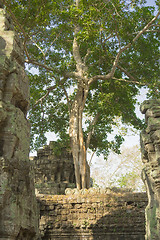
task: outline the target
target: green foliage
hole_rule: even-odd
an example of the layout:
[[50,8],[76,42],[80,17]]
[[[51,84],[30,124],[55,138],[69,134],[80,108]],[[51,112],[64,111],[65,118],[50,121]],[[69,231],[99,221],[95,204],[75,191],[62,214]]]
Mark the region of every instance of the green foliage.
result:
[[62,155],[60,154],[62,154],[64,150],[70,151],[70,145],[68,140],[70,139],[68,138],[66,138],[64,142],[64,139],[62,142],[61,140],[55,141],[50,142],[50,145],[53,152],[55,156],[59,156],[58,157]]
[[[72,0],[57,1],[41,0],[31,0],[27,1],[21,0],[6,0],[6,6],[11,15],[15,17],[16,28],[20,33],[26,48],[26,57],[29,63],[29,69],[28,73],[30,81],[31,91],[31,107],[29,113],[31,125],[32,149],[38,148],[46,142],[45,132],[53,131],[57,136],[60,142],[64,142],[68,144],[69,140],[68,132],[69,124],[69,111],[65,94],[64,89],[65,88],[70,101],[74,101],[77,89],[78,79],[74,77],[68,77],[68,73],[76,72],[76,64],[73,55],[73,51],[74,27],[79,24],[80,30],[77,35],[82,60],[86,62],[87,68],[87,77],[93,77],[96,75],[106,75],[111,69],[115,58],[120,48],[131,42],[138,32],[153,18],[154,12],[154,7],[145,7],[145,1],[127,1],[115,0],[111,1],[95,0],[81,0],[78,9]],[[148,87],[148,92],[149,96],[159,97],[159,93],[160,85],[158,81],[160,73],[159,64],[159,38],[157,20],[152,28],[141,36],[127,51],[123,52],[121,57],[113,79],[106,81],[99,79],[90,86],[89,93],[84,110],[85,122],[84,129],[84,137],[86,138],[91,129],[91,123],[96,113],[100,114],[91,139],[90,148],[98,154],[103,153],[106,157],[111,149],[119,154],[119,148],[124,138],[116,134],[114,140],[110,141],[108,137],[113,131],[115,124],[115,117],[121,117],[123,124],[131,124],[137,129],[141,129],[143,126],[142,122],[136,117],[135,110],[136,96],[139,92],[139,89],[145,85]],[[56,87],[43,99],[37,105],[36,102],[46,94],[48,88],[54,86]],[[31,70],[36,67],[36,74]],[[130,72],[131,78],[125,73]],[[121,70],[121,67],[127,71],[125,72]],[[90,52],[87,57],[87,52]]]
[[127,188],[128,186],[132,186],[132,189],[135,190],[134,187],[136,187],[136,183],[135,185],[137,178],[140,176],[134,172],[128,172],[130,173],[122,174],[121,176],[118,180],[118,182],[117,180],[119,186],[122,188]]

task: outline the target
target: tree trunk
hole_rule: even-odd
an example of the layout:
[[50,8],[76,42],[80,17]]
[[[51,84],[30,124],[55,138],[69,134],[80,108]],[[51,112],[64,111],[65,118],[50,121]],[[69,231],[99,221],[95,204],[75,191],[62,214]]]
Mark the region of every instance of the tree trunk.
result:
[[70,115],[69,132],[70,137],[71,141],[71,147],[73,158],[75,169],[75,173],[77,188],[80,189],[89,188],[90,179],[90,175],[89,166],[87,162],[86,155],[86,148],[83,135],[82,122],[83,117],[84,101],[84,90],[86,95],[87,91],[83,87],[79,87],[74,101],[71,107]]

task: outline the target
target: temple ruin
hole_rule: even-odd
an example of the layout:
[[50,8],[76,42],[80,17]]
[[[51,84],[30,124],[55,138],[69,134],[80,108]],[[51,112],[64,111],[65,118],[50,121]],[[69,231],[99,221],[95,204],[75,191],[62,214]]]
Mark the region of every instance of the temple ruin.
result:
[[57,240],[82,239],[92,240],[96,239],[105,240],[130,240],[144,240],[145,232],[145,208],[147,204],[147,197],[145,193],[132,193],[128,191],[120,189],[94,189],[94,188],[79,190],[75,188],[75,182],[73,160],[71,153],[65,149],[61,149],[61,154],[57,156],[54,154],[53,150],[55,142],[50,142],[50,144],[41,149],[38,150],[37,157],[34,157],[32,161],[34,163],[36,195],[40,210],[39,229],[42,240]]
[[[31,162],[29,159],[29,145],[30,125],[26,118],[27,111],[29,106],[29,82],[24,69],[24,55],[23,46],[18,36],[14,31],[11,19],[6,13],[0,0],[0,240],[52,240],[59,239],[63,240],[75,239],[80,240],[84,239],[91,240],[158,240],[160,237],[160,171],[159,167],[160,159],[160,100],[152,100],[146,101],[141,105],[141,110],[145,115],[147,128],[142,132],[141,137],[142,159],[144,163],[143,178],[147,191],[147,195],[144,193],[134,193],[109,189],[86,189],[79,191],[74,188],[75,184],[74,170],[71,153],[62,149],[61,154],[57,156],[53,154],[52,143],[39,150],[37,156]],[[35,184],[37,189],[37,195],[35,195]]]
[[65,194],[65,189],[68,188],[75,188],[75,182],[74,167],[72,155],[70,151],[66,149],[61,149],[61,153],[58,156],[54,154],[53,148],[56,143],[57,142],[50,142],[49,145],[44,146],[43,148],[38,150],[37,155],[37,156],[33,158],[34,169],[35,175],[35,186],[39,193],[48,194],[54,194],[56,195],[61,194]]

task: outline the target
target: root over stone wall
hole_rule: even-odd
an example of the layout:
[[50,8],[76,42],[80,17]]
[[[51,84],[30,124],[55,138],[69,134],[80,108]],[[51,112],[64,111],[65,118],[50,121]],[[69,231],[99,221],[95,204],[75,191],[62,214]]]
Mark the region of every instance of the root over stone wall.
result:
[[37,204],[35,196],[34,185],[30,161],[29,160],[29,139],[30,127],[28,122],[26,119],[26,115],[29,104],[29,82],[24,70],[24,53],[22,44],[17,34],[14,32],[10,17],[7,16],[0,1],[0,239],[15,240],[33,240],[38,239],[38,225]]

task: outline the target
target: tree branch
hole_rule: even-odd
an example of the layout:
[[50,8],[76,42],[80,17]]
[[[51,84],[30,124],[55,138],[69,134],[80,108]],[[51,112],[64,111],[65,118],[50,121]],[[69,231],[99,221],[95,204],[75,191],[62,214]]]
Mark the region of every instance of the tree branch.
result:
[[9,6],[5,0],[1,0],[3,3],[7,8],[8,12],[9,12],[11,17],[12,17],[12,19],[16,24],[19,28],[23,34],[25,39],[29,38],[28,37],[28,34],[27,36],[23,28],[23,27],[19,22],[14,14],[11,10]]
[[138,82],[128,71],[119,65],[117,65],[117,69],[118,68],[123,72],[133,81],[137,81]]
[[97,113],[92,121],[90,125],[91,130],[90,131],[88,134],[86,142],[86,151],[88,149],[90,142],[92,136],[94,132],[94,127],[100,115],[100,113]]
[[40,51],[43,55],[45,58],[45,53],[44,52],[34,40],[32,36],[29,36],[30,39]]
[[[76,24],[74,29],[74,33],[73,48],[73,56],[76,63],[76,68],[79,76],[82,77],[85,75],[83,74],[87,72],[87,68],[85,64],[85,59],[83,63],[80,53],[79,45],[77,39],[77,35],[80,31],[80,29],[79,25]],[[79,5],[79,0],[76,0],[76,6],[78,9]]]
[[94,153],[93,151],[90,159],[88,163],[88,164],[91,168],[91,163],[94,155],[96,151],[94,151]]
[[[6,2],[7,1],[3,0],[2,1],[7,8],[7,9],[11,16],[13,20],[19,28],[22,33],[24,37],[24,48],[26,55],[28,59],[24,61],[27,63],[31,63],[41,67],[45,68],[45,69],[53,72],[54,70],[54,69],[50,67],[45,64],[39,63],[34,60],[31,59],[28,52],[26,45],[27,38],[28,40],[29,38],[42,53],[45,59],[45,56],[48,51],[48,48],[45,53],[44,51],[43,51],[33,39],[32,37],[27,34],[26,33],[23,27],[19,22],[14,14],[11,10],[9,6]],[[60,32],[58,35],[53,41],[50,46],[51,47],[54,42],[55,40],[56,42],[56,40],[60,34]]]
[[68,94],[64,86],[64,84],[62,87],[64,91],[65,96],[66,96],[68,108],[70,113],[71,110],[71,103],[70,105],[71,102],[69,98]]
[[78,26],[75,26],[74,34],[73,47],[73,56],[76,63],[76,68],[78,73],[81,77],[83,76],[83,72],[84,66],[82,59],[80,55],[79,45],[78,44],[76,34],[77,36],[77,34],[80,30]]
[[152,23],[157,19],[160,14],[160,10],[155,17],[141,30],[132,41],[132,44],[145,32],[149,27],[151,27]]
[[[45,68],[45,69],[53,72],[54,71],[56,71],[51,67],[50,67],[47,65],[37,62],[36,61],[29,58],[30,59],[24,61],[29,64],[30,63],[31,63],[40,67]],[[56,78],[54,75],[52,76],[55,78]]]
[[87,52],[84,58],[84,65],[86,65],[86,63],[87,59],[91,52],[90,49],[87,49]]
[[[36,106],[36,104],[37,106],[40,102],[42,106],[42,104],[43,100],[48,96],[51,91],[57,88],[57,84],[54,84],[56,85],[47,88],[46,90],[47,92],[39,99],[38,99],[32,107],[33,110]],[[58,83],[59,85],[64,84],[65,79],[63,79]],[[29,114],[28,118],[29,120],[32,115],[32,113],[30,113],[30,116]]]
[[60,32],[52,42],[48,48],[47,48],[45,52],[45,57],[47,53],[53,44],[58,38],[60,36],[61,32]]
[[127,49],[131,46],[131,43],[127,44],[126,46],[119,50],[119,51],[116,57],[115,56],[115,60],[114,60],[112,68],[110,72],[106,75],[97,75],[91,78],[88,83],[89,85],[93,82],[99,80],[97,79],[106,80],[111,79],[113,77],[118,64],[121,54]]
[[[144,31],[148,33],[149,32],[160,32],[160,30],[158,28],[157,30],[155,29],[153,30],[148,30]],[[137,32],[132,33],[135,34],[137,34]]]
[[121,17],[116,8],[114,4],[111,2],[111,3],[114,8],[117,15],[117,16]]
[[[36,102],[32,107],[33,110],[39,102],[40,104],[41,102],[41,107],[42,105],[42,103],[44,99],[49,95],[50,91],[48,90],[46,93],[46,94],[36,101]],[[30,113],[28,117],[28,121],[29,120],[33,113]]]
[[145,86],[148,84],[138,82],[138,81],[133,80],[133,81],[125,79],[112,77],[113,80],[121,81],[129,83],[131,83],[139,85]]
[[106,75],[97,75],[91,78],[90,79],[88,83],[89,85],[93,82],[99,80],[97,79],[106,80],[113,78],[116,69],[121,55],[124,51],[131,47],[132,43],[133,45],[141,35],[148,30],[148,29],[152,24],[158,17],[160,14],[160,10],[155,17],[140,31],[138,33],[135,38],[133,38],[132,42],[128,44],[119,50],[118,54],[117,54],[113,63],[113,65],[111,71]]

